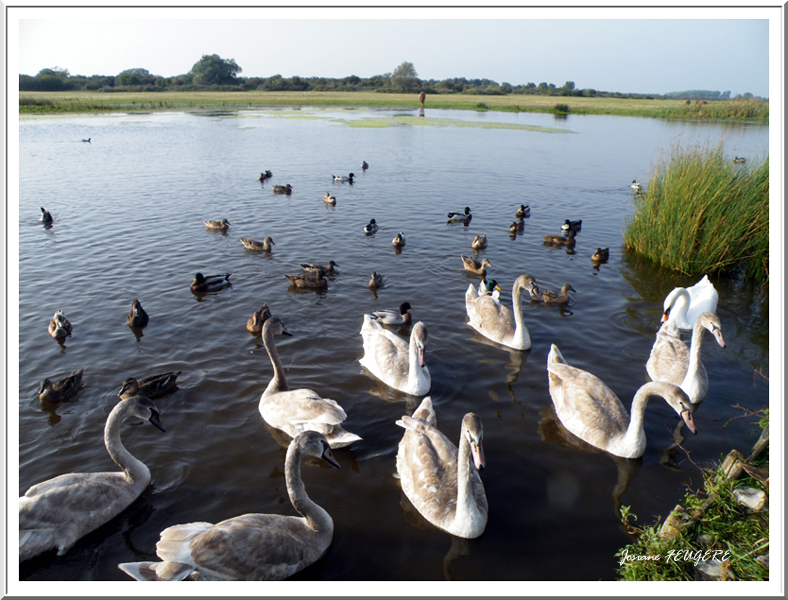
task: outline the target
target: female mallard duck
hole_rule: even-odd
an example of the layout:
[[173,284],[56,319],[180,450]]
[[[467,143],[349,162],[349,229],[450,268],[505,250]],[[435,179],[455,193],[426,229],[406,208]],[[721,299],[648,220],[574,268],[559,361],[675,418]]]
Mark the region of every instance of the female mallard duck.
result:
[[636,393],[632,402],[632,411],[630,416],[619,399],[607,385],[591,373],[568,365],[555,344],[553,344],[547,360],[549,390],[557,416],[566,429],[579,438],[595,447],[624,458],[638,458],[644,454],[646,443],[643,419],[647,403],[652,396],[660,396],[682,417],[691,432],[696,433],[689,398],[679,387],[669,383],[659,382],[647,382]]
[[406,243],[405,237],[403,233],[399,232],[396,237],[392,240],[392,245],[396,248],[403,248]]
[[487,248],[487,240],[486,235],[482,234],[483,235],[476,235],[473,240],[471,245],[472,249],[476,250],[483,249]]
[[530,217],[530,206],[521,204],[515,213],[515,217],[519,219],[526,218]]
[[524,223],[522,219],[518,221],[514,221],[510,224],[509,229],[510,233],[515,234],[524,230]]
[[333,175],[332,177],[334,182],[343,182],[352,184],[355,176],[353,173],[349,173],[348,177],[343,176]]
[[275,245],[275,244],[271,237],[266,236],[261,243],[260,242],[247,238],[239,238],[245,248],[250,250],[257,251],[263,251],[268,252],[272,250],[271,246]]
[[143,308],[140,302],[136,298],[131,301],[131,308],[126,318],[127,324],[131,327],[142,327],[148,324],[149,320],[149,316]]
[[49,321],[48,330],[50,336],[56,339],[63,339],[66,337],[71,335],[73,327],[62,310],[57,310],[54,314],[53,318]]
[[633,180],[630,187],[634,191],[640,191],[642,190],[642,186],[637,180]]
[[52,224],[53,220],[51,213],[43,207],[40,207],[42,214],[39,220],[43,223],[48,224]]
[[391,387],[405,393],[416,396],[428,394],[431,384],[431,377],[425,362],[425,350],[428,336],[426,327],[423,322],[418,322],[413,326],[409,342],[383,327],[380,322],[369,314],[365,314],[363,324],[360,331],[363,341],[364,356],[358,362],[377,378]]
[[411,323],[412,317],[408,311],[412,310],[412,306],[407,302],[400,303],[399,309],[390,309],[374,311],[370,314],[373,318],[384,324],[391,325],[398,325]]
[[125,379],[117,395],[122,399],[126,399],[135,396],[142,396],[152,399],[158,398],[174,391],[176,384],[177,377],[181,374],[181,370],[154,375],[138,380],[132,377]]
[[[528,350],[531,345],[530,335],[522,319],[521,302],[522,290],[528,289],[529,281],[525,275],[521,275],[514,282],[512,292],[514,314],[508,307],[504,306],[490,295],[479,295],[471,283],[466,293],[466,311],[469,318],[468,325],[485,337],[504,346],[518,350]],[[495,284],[494,279],[491,283]]]
[[704,312],[716,312],[718,293],[706,274],[699,282],[688,288],[679,287],[672,290],[664,300],[662,321],[671,320],[679,329],[692,330],[696,319]]
[[306,272],[317,275],[321,272],[327,274],[334,275],[340,273],[335,269],[339,266],[331,259],[325,267],[312,263],[301,263],[302,269]]
[[367,170],[369,166],[367,162],[364,160],[363,162],[362,160],[361,166],[362,170]]
[[740,164],[744,164],[746,161],[746,159],[742,157],[735,156],[733,160],[734,163]]
[[552,290],[538,288],[537,286],[533,285],[530,289],[532,299],[545,303],[567,304],[572,298],[567,294],[569,290],[576,292],[576,290],[568,283],[563,285],[559,293]]
[[364,227],[364,232],[366,235],[370,235],[375,233],[377,232],[379,227],[378,226],[375,219],[374,218],[369,220],[371,221],[366,225]]
[[449,212],[447,216],[448,218],[448,222],[464,222],[472,218],[471,209],[466,206],[463,212]]
[[145,419],[163,432],[158,410],[150,399],[142,397],[134,397],[119,402],[109,414],[104,431],[105,444],[111,458],[122,470],[118,472],[64,474],[30,487],[19,500],[19,561],[24,561],[50,549],[58,549],[58,555],[62,555],[78,540],[116,516],[133,502],[150,483],[150,472],[146,465],[131,455],[122,444],[120,434],[121,423],[128,418]]
[[315,274],[291,275],[285,275],[290,284],[291,287],[301,289],[319,289],[317,290],[327,289],[328,285],[328,282],[325,277],[325,273],[322,269]]
[[305,430],[317,431],[324,435],[332,448],[340,448],[360,440],[360,437],[343,429],[340,424],[348,417],[341,406],[334,400],[322,398],[310,389],[290,389],[274,341],[274,335],[291,335],[286,329],[284,324],[278,317],[272,317],[265,322],[262,333],[263,342],[273,367],[274,375],[262,395],[259,404],[259,409],[263,418],[270,426],[283,431],[293,438]]
[[374,290],[382,288],[385,284],[383,275],[373,270],[368,286],[370,289]]
[[225,231],[229,228],[230,223],[225,217],[220,220],[205,220],[204,223],[207,229]]
[[272,172],[269,170],[265,170],[267,171],[262,172],[259,177],[258,180],[260,181],[264,181],[272,177]]
[[726,347],[722,332],[720,320],[714,312],[705,312],[698,317],[694,324],[690,347],[680,339],[678,331],[673,323],[669,321],[664,322],[658,332],[646,366],[647,373],[653,381],[661,381],[678,385],[688,396],[692,404],[699,403],[708,393],[708,374],[701,360],[700,351],[704,329],[709,330],[722,348]]
[[190,286],[190,291],[198,293],[216,291],[220,290],[231,285],[229,280],[231,273],[205,276],[198,272]]
[[609,255],[609,248],[603,248],[605,249],[597,248],[591,257],[591,260],[596,263],[603,263],[608,261]]
[[564,246],[568,248],[573,248],[576,243],[575,235],[575,231],[569,230],[566,237],[549,234],[543,236],[544,243],[548,245],[552,245],[557,247]]
[[328,192],[326,192],[323,198],[324,203],[331,206],[335,206],[336,204],[336,199],[333,195],[332,197]]
[[479,472],[485,465],[483,446],[483,430],[481,420],[474,413],[467,413],[462,420],[459,449],[437,428],[436,416],[430,397],[426,397],[411,417],[404,416],[395,423],[406,430],[398,446],[397,468],[403,492],[417,510],[433,525],[449,533],[462,538],[477,538],[482,534],[486,526],[488,514],[488,503]]
[[562,231],[567,232],[571,231],[576,232],[580,232],[582,225],[582,220],[569,221],[569,219],[565,219],[564,223],[561,226]]
[[47,378],[40,382],[38,393],[39,400],[43,402],[58,402],[66,400],[77,393],[82,379],[84,368],[74,372],[68,376],[54,382]]
[[307,456],[321,459],[335,468],[339,467],[324,436],[314,431],[306,431],[297,435],[288,446],[284,467],[286,488],[291,503],[301,517],[274,514],[246,514],[228,519],[216,524],[201,522],[175,525],[162,530],[155,550],[162,562],[142,562],[122,563],[117,566],[134,579],[142,581],[219,580],[253,581],[285,579],[307,567],[323,556],[331,543],[334,529],[333,520],[327,512],[308,497],[301,476],[301,467]]
[[273,185],[272,187],[274,194],[283,194],[290,195],[292,191],[293,187],[289,183],[285,185]]
[[259,311],[254,312],[249,318],[246,325],[248,331],[255,334],[260,334],[265,321],[271,317],[271,312],[266,302],[261,307]]
[[489,262],[487,258],[483,258],[481,262],[472,257],[461,255],[464,270],[479,275],[484,279],[486,275],[486,267],[492,267],[491,263]]

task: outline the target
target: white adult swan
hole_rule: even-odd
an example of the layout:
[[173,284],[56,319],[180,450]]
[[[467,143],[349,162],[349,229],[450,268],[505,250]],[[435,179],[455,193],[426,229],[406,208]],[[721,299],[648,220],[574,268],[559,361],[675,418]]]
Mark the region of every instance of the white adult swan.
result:
[[292,440],[288,448],[285,461],[285,480],[290,501],[301,517],[251,513],[228,519],[217,524],[202,522],[174,525],[162,531],[155,550],[162,562],[136,562],[118,564],[120,569],[137,580],[183,580],[187,578],[195,580],[282,580],[316,562],[325,552],[332,541],[334,526],[330,515],[307,496],[301,477],[301,465],[305,457],[310,456],[324,460],[334,467],[340,468],[332,455],[328,441],[319,432],[305,431]]
[[463,538],[476,538],[482,534],[487,523],[488,505],[484,487],[478,472],[485,464],[482,442],[483,431],[480,419],[474,413],[467,413],[462,420],[459,450],[437,427],[436,416],[430,397],[426,397],[411,417],[404,416],[395,423],[406,429],[398,447],[397,468],[403,491],[412,504],[430,523],[447,532]]
[[274,340],[274,334],[291,335],[286,329],[284,323],[276,316],[265,321],[262,331],[262,339],[274,369],[274,375],[260,399],[259,410],[266,423],[275,428],[283,431],[294,438],[300,433],[307,430],[317,431],[325,436],[332,448],[340,448],[362,439],[358,436],[343,429],[340,424],[346,419],[347,415],[341,406],[334,400],[322,398],[314,391],[304,388],[293,390],[289,388]]
[[140,395],[119,401],[107,418],[104,433],[105,445],[113,461],[122,468],[122,472],[76,473],[64,474],[30,487],[19,500],[19,562],[56,547],[61,556],[78,540],[119,514],[141,494],[150,482],[151,475],[146,465],[131,455],[122,444],[120,436],[121,423],[126,419],[134,417],[146,420],[162,431],[158,410],[151,400]]
[[670,320],[674,322],[677,328],[684,330],[691,330],[698,317],[705,312],[716,312],[718,300],[718,293],[706,274],[699,282],[688,288],[674,288],[663,301],[663,321]]
[[720,320],[714,312],[707,312],[700,315],[694,324],[690,347],[680,339],[678,331],[670,320],[663,323],[656,335],[656,339],[646,365],[647,372],[653,381],[664,381],[680,386],[693,404],[701,402],[708,392],[708,374],[701,360],[700,352],[704,329],[709,330],[722,348],[726,347],[722,332]]
[[364,355],[359,362],[376,377],[388,385],[400,391],[416,396],[427,395],[431,386],[431,376],[425,363],[424,354],[428,335],[426,327],[423,322],[417,322],[412,329],[409,342],[382,326],[378,320],[371,315],[366,314],[360,331],[363,341]]
[[466,293],[466,311],[469,318],[468,324],[483,336],[502,345],[518,350],[528,350],[531,345],[530,335],[527,328],[523,322],[521,308],[521,301],[522,289],[529,289],[529,276],[522,275],[514,281],[512,292],[514,314],[508,307],[504,306],[489,294],[480,295],[471,283]]
[[643,419],[647,403],[652,396],[662,397],[682,418],[692,432],[696,432],[693,420],[689,398],[677,385],[661,382],[649,382],[642,386],[633,397],[630,417],[618,398],[609,387],[593,374],[567,364],[556,345],[552,344],[547,361],[549,388],[557,416],[566,429],[581,439],[595,447],[624,458],[637,458],[643,455],[646,447],[646,440]]

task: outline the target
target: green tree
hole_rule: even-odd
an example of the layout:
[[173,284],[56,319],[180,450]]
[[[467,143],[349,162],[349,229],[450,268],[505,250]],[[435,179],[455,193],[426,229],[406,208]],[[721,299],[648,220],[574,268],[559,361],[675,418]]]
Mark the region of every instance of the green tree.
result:
[[393,87],[407,92],[412,91],[418,86],[419,82],[418,76],[413,64],[413,63],[405,61],[396,68],[391,76]]
[[575,83],[572,81],[567,81],[562,88],[568,91],[571,91],[575,89]]
[[194,83],[198,85],[228,85],[236,83],[236,74],[242,71],[241,67],[237,65],[234,59],[223,59],[217,54],[203,55],[201,59],[192,66],[191,72],[194,77]]

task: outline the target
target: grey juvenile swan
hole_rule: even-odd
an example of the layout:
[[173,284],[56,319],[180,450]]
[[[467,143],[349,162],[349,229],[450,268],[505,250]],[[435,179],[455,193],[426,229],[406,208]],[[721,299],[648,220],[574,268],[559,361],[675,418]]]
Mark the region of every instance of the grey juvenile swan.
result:
[[19,561],[23,561],[55,547],[61,556],[79,539],[110,520],[126,508],[140,495],[150,482],[150,472],[146,465],[131,455],[122,444],[120,436],[121,423],[126,419],[134,417],[148,421],[163,432],[158,410],[151,400],[138,396],[120,401],[109,414],[104,431],[105,444],[112,460],[122,468],[122,472],[76,473],[64,474],[30,487],[19,500]]
[[290,501],[301,517],[251,513],[231,518],[216,524],[199,522],[171,526],[161,532],[156,551],[162,562],[135,562],[118,564],[120,569],[137,580],[238,580],[255,581],[284,579],[312,564],[324,554],[332,541],[334,526],[330,515],[308,497],[301,476],[301,464],[307,456],[319,458],[339,469],[325,437],[315,431],[305,431],[292,440],[288,448],[285,461],[285,478]]

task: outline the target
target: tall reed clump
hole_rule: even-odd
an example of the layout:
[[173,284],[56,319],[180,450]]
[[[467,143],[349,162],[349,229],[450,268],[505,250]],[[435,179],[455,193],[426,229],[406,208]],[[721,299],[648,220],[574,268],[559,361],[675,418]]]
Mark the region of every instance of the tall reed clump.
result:
[[769,170],[768,157],[759,164],[734,164],[730,158],[726,158],[720,145],[716,149],[686,148],[676,146],[668,159],[661,162],[649,181],[645,193],[635,196],[635,214],[628,224],[624,237],[625,245],[664,267],[690,275],[730,272],[738,268],[747,276],[761,282],[768,280],[769,240]]
[[755,120],[764,121],[769,121],[769,103],[761,100],[751,99],[750,100],[714,101],[703,104],[696,103],[675,105],[663,108],[658,115],[663,118],[721,119]]

